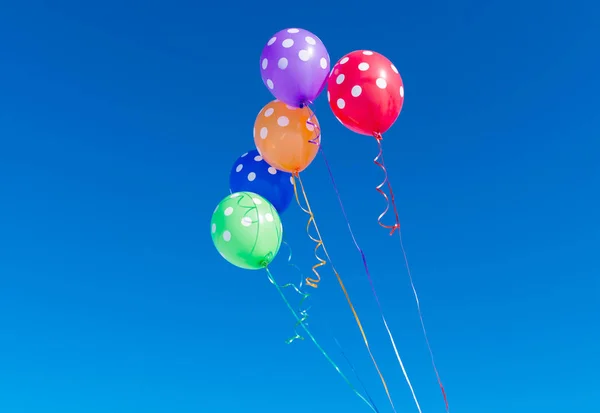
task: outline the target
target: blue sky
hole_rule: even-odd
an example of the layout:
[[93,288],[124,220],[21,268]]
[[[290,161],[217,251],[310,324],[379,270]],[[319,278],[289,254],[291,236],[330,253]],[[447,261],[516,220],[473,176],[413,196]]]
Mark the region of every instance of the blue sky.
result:
[[[12,413],[333,412],[368,412],[308,341],[285,345],[294,324],[264,273],[239,271],[222,260],[211,244],[208,221],[215,206],[226,193],[231,162],[253,146],[251,131],[256,114],[271,98],[259,76],[259,56],[264,43],[279,29],[297,26],[313,31],[324,41],[334,62],[352,49],[373,49],[390,57],[403,76],[407,98],[399,120],[385,137],[386,158],[399,203],[404,237],[436,358],[454,412],[503,413],[592,411],[598,404],[599,320],[600,174],[598,7],[577,1],[405,2],[284,3],[160,1],[3,2],[0,8],[0,224],[0,412]],[[316,104],[325,148],[358,238],[366,252],[382,302],[425,413],[444,411],[397,246],[375,222],[384,204],[374,189],[382,176],[371,162],[377,151],[371,139],[350,133],[335,120],[322,96]],[[416,411],[380,322],[358,255],[354,250],[320,157],[303,175],[325,242],[353,297],[400,413]],[[391,411],[335,279],[324,269],[322,286],[311,297],[311,329],[340,365],[345,366],[333,339],[339,340],[383,413]],[[293,206],[283,217],[286,239],[294,249],[294,261],[307,272],[314,263],[302,213]],[[272,269],[280,282],[294,279],[282,255]]]

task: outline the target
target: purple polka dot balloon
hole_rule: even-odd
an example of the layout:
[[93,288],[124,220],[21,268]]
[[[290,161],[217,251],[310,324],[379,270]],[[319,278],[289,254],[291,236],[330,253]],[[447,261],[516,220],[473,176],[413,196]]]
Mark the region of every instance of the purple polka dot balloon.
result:
[[263,82],[275,97],[286,104],[296,107],[301,107],[314,101],[324,88],[330,71],[330,58],[322,41],[314,34],[304,29],[290,28],[278,32],[268,41],[261,54],[260,63],[261,74]]

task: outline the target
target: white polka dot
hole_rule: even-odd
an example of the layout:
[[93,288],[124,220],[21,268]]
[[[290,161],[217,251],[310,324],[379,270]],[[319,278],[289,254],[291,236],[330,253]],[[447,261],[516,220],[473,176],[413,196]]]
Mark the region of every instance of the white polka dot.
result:
[[241,220],[241,224],[245,227],[247,227],[251,225],[252,223],[252,221],[250,217],[243,217]]
[[256,198],[252,198],[252,202],[253,201],[255,205],[261,205],[262,203],[262,201],[260,199]]
[[227,207],[224,211],[224,215],[226,216],[230,216],[233,212],[233,208],[231,207]]
[[278,67],[283,70],[287,68],[288,64],[288,59],[284,57],[283,57],[279,59],[278,63]]
[[271,222],[273,222],[273,218],[272,214],[268,213],[266,213],[265,216],[266,221]]
[[330,93],[331,92],[327,91],[327,99],[329,103],[331,99]]
[[277,38],[276,37],[273,37],[268,41],[267,45],[270,46],[274,44]]
[[310,52],[307,50],[305,50],[303,49],[298,52],[299,59],[306,62],[307,61],[310,59]]
[[270,116],[274,113],[274,109],[273,108],[270,108],[266,109],[266,110],[264,114],[265,117],[269,117]]
[[268,59],[264,58],[262,61],[262,69],[265,70],[267,69],[268,65]]
[[238,192],[234,193],[229,197],[233,199],[234,198],[236,198],[240,196],[241,194]]
[[282,116],[277,119],[278,126],[285,127],[289,125],[289,118],[285,116]]
[[256,174],[254,172],[250,172],[247,177],[248,181],[252,182],[253,181],[256,179]]
[[214,222],[211,226],[211,232],[213,235],[216,231],[216,225]]
[[349,57],[345,57],[341,59],[339,63],[343,65],[344,64],[348,62],[349,61]]
[[276,168],[272,167],[269,167],[268,170],[269,174],[274,175],[278,172],[277,171]]
[[364,50],[363,53],[365,55],[373,55],[373,52],[368,50]]
[[340,98],[337,101],[337,105],[339,109],[344,109],[345,105],[345,103],[344,99]]
[[306,123],[306,127],[310,132],[311,130],[311,132],[315,130],[315,126],[309,121],[307,121]]
[[385,89],[387,87],[387,83],[385,79],[381,78],[377,78],[376,81],[376,85],[381,89]]
[[244,157],[248,155],[248,152],[244,153],[241,157]]
[[293,176],[290,176],[290,182],[293,186],[294,184],[294,180]]
[[309,45],[314,45],[312,46],[316,45],[316,40],[313,38],[309,36],[307,36],[306,35],[305,40]]
[[404,90],[403,86],[400,86],[400,95],[403,99],[404,97]]
[[257,162],[259,162],[263,160],[262,156],[258,155],[259,156],[255,156],[254,159]]
[[262,127],[259,134],[260,138],[264,140],[267,137],[268,133],[268,129],[266,127]]
[[354,85],[351,90],[351,94],[353,97],[357,97],[361,95],[362,91],[362,90],[361,86],[357,85]]
[[243,164],[239,164],[239,166],[238,164],[235,170],[237,171],[235,172],[239,172],[242,171],[243,167]]
[[231,233],[227,230],[223,232],[223,238],[225,242],[229,242],[231,239]]
[[289,48],[293,46],[294,42],[292,39],[286,39],[282,42],[282,46],[285,48]]
[[345,79],[345,75],[343,74],[339,74],[336,79],[336,82],[338,85],[343,83],[344,79]]
[[396,68],[394,64],[391,64],[391,67],[394,72],[398,74],[399,72],[397,68]]
[[291,28],[286,31],[289,33],[294,34],[299,32],[299,29],[295,28]]
[[369,64],[365,62],[363,62],[358,65],[358,69],[361,71],[365,71],[369,69]]
[[285,105],[288,110],[296,110],[297,108],[293,106],[287,105],[287,104]]
[[320,67],[325,70],[327,69],[327,59],[323,57],[320,60]]
[[274,87],[273,81],[271,79],[267,79],[267,82],[266,82],[269,89],[273,89]]

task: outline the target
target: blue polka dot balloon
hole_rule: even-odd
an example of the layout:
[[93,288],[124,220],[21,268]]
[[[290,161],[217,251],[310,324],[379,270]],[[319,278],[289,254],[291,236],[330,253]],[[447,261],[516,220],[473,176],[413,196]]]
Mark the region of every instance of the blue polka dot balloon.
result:
[[270,202],[281,215],[289,206],[294,194],[292,174],[280,171],[269,165],[260,155],[257,150],[251,150],[237,159],[231,169],[229,181],[230,189],[232,193],[241,192],[252,192],[262,196]]

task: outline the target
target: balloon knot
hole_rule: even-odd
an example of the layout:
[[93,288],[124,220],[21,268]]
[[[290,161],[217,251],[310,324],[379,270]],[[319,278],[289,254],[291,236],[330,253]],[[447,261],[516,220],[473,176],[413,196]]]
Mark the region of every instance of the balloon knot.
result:
[[378,141],[382,141],[383,139],[383,137],[381,133],[377,132],[376,131],[373,135],[376,140]]
[[274,256],[272,252],[269,252],[261,261],[259,265],[262,267],[260,268],[267,268],[271,261],[272,261]]
[[301,109],[309,106],[313,104],[313,102],[309,100],[308,101],[304,101],[299,104],[299,108]]

